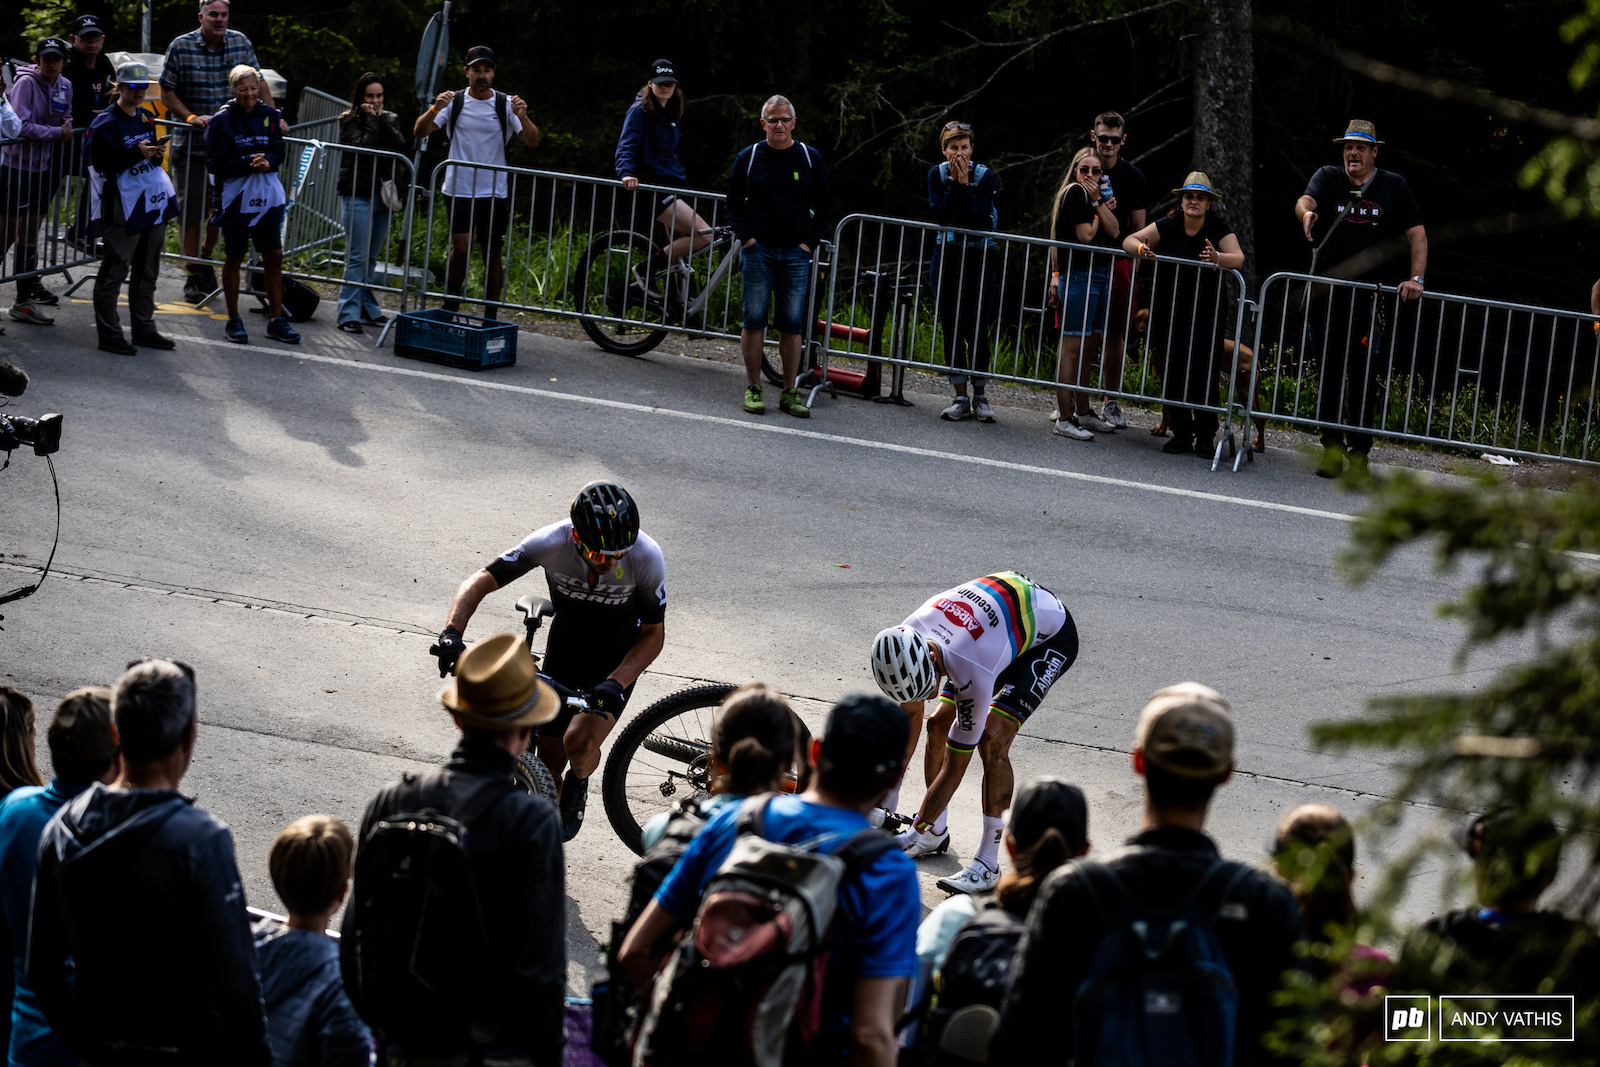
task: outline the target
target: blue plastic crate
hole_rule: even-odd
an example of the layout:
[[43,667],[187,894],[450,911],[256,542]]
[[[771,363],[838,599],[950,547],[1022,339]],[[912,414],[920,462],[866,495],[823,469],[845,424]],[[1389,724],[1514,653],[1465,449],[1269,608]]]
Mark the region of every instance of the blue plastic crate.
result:
[[518,326],[441,308],[430,308],[404,313],[398,317],[394,351],[398,355],[473,370],[479,370],[515,364]]

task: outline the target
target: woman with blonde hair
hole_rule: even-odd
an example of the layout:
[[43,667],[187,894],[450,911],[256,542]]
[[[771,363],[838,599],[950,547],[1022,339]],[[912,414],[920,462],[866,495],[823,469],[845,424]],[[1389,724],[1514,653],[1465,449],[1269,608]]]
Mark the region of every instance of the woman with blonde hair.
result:
[[[1086,344],[1092,351],[1104,329],[1108,309],[1111,255],[1073,249],[1066,244],[1051,247],[1052,285],[1047,297],[1052,306],[1061,308],[1056,434],[1078,440],[1093,441],[1095,432],[1112,433],[1116,428],[1091,410],[1087,391],[1069,386],[1079,385],[1080,356]],[[1120,225],[1115,215],[1116,202],[1098,156],[1090,147],[1079,148],[1054,199],[1050,238],[1078,244],[1115,247]]]
[[38,769],[35,755],[36,737],[36,717],[33,705],[27,696],[10,687],[0,686],[0,752],[0,797],[22,786],[43,786],[45,783]]

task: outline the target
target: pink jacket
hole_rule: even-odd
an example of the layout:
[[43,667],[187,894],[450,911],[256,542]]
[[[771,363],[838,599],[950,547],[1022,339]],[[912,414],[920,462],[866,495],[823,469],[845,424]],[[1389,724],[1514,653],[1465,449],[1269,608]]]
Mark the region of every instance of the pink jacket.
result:
[[23,139],[45,142],[31,145],[9,145],[0,151],[0,165],[31,172],[45,171],[49,166],[54,146],[48,143],[62,139],[61,124],[70,113],[73,85],[63,76],[58,77],[53,85],[47,83],[38,75],[36,65],[18,67],[18,77],[6,97],[22,121],[21,135]]

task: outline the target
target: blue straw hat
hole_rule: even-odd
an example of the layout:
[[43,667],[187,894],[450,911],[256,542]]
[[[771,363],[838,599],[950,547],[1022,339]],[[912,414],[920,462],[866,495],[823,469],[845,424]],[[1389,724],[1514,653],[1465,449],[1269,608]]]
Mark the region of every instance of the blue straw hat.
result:
[[1214,189],[1209,178],[1203,171],[1191,171],[1181,186],[1171,190],[1172,194],[1180,197],[1185,192],[1201,191],[1209,196],[1214,203],[1221,203],[1222,195]]
[[1377,137],[1375,125],[1369,121],[1358,119],[1351,119],[1343,136],[1333,139],[1335,143],[1343,143],[1347,141],[1356,141],[1369,144],[1378,145],[1385,143]]

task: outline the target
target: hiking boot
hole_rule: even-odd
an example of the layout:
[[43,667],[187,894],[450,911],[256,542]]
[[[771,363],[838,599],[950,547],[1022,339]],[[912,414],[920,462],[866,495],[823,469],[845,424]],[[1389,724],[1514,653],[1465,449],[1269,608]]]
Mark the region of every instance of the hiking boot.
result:
[[1345,462],[1345,451],[1342,446],[1335,444],[1326,444],[1324,448],[1315,472],[1318,477],[1327,478],[1336,478],[1344,472]]
[[1195,443],[1192,436],[1179,434],[1175,434],[1172,438],[1164,443],[1161,449],[1163,453],[1171,455],[1182,455],[1189,454],[1195,450]]
[[938,879],[935,885],[949,893],[977,894],[993,889],[999,881],[1000,873],[997,869],[992,869],[981,860],[975,859],[969,866],[957,874]]
[[1093,433],[1081,427],[1075,418],[1068,418],[1056,422],[1053,428],[1053,434],[1081,441],[1091,441],[1095,439]]
[[133,339],[133,344],[140,347],[164,350],[171,350],[176,348],[176,342],[158,333],[151,333],[147,334],[134,334]]
[[282,315],[269,319],[266,334],[271,339],[290,344],[299,344],[301,340],[300,335],[290,326],[288,317]]
[[949,850],[950,836],[948,831],[938,835],[930,831],[920,832],[913,826],[908,827],[896,836],[895,841],[913,860],[921,856],[938,854]]
[[204,290],[205,296],[220,289],[217,276],[213,267],[206,265],[199,268],[195,275],[198,279],[198,283]]
[[120,334],[101,337],[98,343],[98,348],[102,351],[124,356],[132,356],[137,354],[137,348],[131,344]]
[[967,396],[956,396],[951,404],[941,412],[940,419],[947,421],[962,421],[973,417],[973,403]]
[[799,389],[787,389],[780,392],[779,409],[793,416],[801,418],[810,418],[810,408],[801,400]]
[[567,842],[575,838],[581,828],[585,813],[589,780],[577,778],[569,767],[564,776],[560,793],[559,806],[563,841]]
[[1106,433],[1113,433],[1117,427],[1105,420],[1091,410],[1074,417],[1075,423],[1084,429],[1095,432]]
[[1123,429],[1127,427],[1127,423],[1118,402],[1113,399],[1107,399],[1103,406],[1102,414],[1105,420],[1117,429]]
[[54,323],[54,319],[42,311],[38,305],[29,300],[20,300],[9,309],[10,317],[18,321],[27,322],[42,325],[49,325]]
[[972,412],[975,419],[983,423],[991,423],[995,422],[995,416],[985,394],[977,394],[972,401]]
[[762,387],[758,384],[748,386],[744,394],[744,410],[748,413],[765,415],[766,411],[763,396]]
[[235,316],[227,320],[225,324],[225,336],[229,341],[240,344],[248,344],[248,336],[241,317]]

